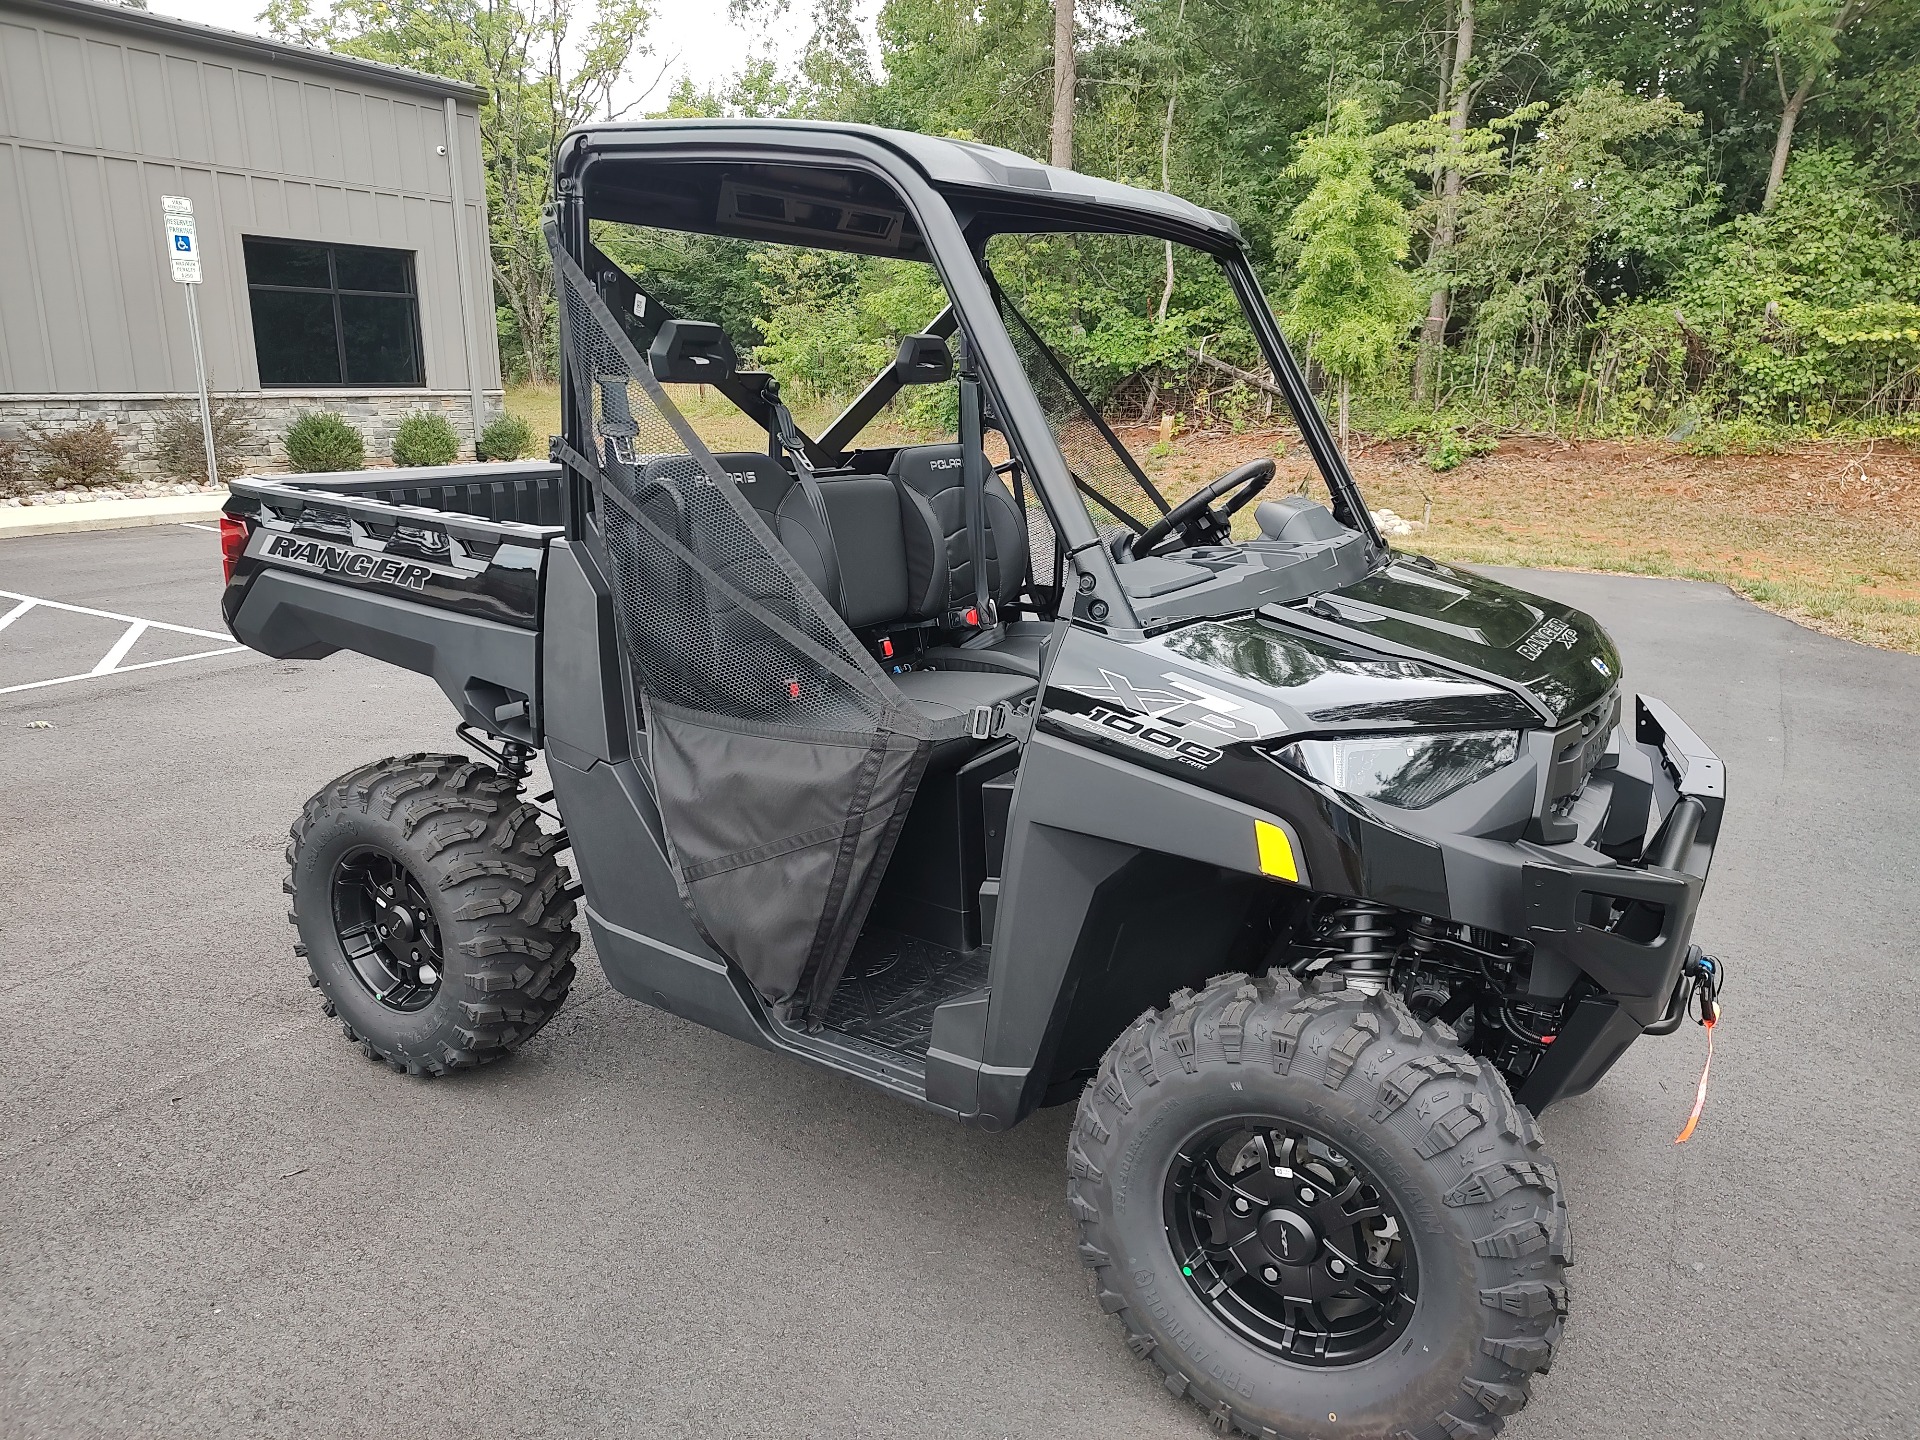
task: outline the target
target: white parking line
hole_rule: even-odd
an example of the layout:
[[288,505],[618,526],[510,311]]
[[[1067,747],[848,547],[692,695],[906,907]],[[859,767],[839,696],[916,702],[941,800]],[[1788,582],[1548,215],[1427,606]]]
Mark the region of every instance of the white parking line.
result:
[[0,590],[0,601],[11,600],[17,602],[0,617],[0,631],[34,608],[55,609],[123,623],[126,627],[103,657],[88,671],[0,688],[1,695],[234,653],[247,647],[235,645],[129,665],[121,663],[145,632],[152,629],[213,640],[226,640],[232,637],[216,632],[167,623]]
[[182,528],[190,528],[216,534],[220,533],[218,527],[192,522],[179,522]]

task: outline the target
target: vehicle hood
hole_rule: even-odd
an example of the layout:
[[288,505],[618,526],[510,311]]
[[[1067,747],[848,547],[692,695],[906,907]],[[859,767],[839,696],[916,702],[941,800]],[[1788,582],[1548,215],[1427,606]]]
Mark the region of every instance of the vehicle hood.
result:
[[1301,611],[1358,639],[1364,636],[1389,654],[1411,654],[1525,691],[1553,725],[1563,723],[1599,702],[1621,683],[1619,654],[1603,629],[1584,612],[1474,573],[1421,557],[1397,556],[1387,567],[1357,583],[1313,597]]

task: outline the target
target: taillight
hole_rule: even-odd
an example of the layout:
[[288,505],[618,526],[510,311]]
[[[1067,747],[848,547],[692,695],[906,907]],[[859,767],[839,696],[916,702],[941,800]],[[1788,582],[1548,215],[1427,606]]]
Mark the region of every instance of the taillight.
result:
[[244,518],[223,512],[220,517],[219,528],[223,576],[225,582],[231,582],[238,563],[244,552],[250,533],[250,526]]

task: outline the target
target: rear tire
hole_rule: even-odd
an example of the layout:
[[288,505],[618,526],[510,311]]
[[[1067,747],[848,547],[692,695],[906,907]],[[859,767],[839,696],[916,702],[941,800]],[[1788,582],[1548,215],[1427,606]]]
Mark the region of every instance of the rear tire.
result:
[[[1216,1431],[1270,1437],[1485,1440],[1528,1401],[1531,1377],[1548,1369],[1566,1315],[1567,1219],[1557,1177],[1532,1119],[1491,1066],[1466,1054],[1447,1027],[1419,1023],[1396,997],[1329,988],[1307,991],[1278,971],[1258,981],[1229,975],[1141,1017],[1111,1047],[1081,1100],[1069,1147],[1069,1196],[1100,1305],[1119,1319],[1135,1354],[1155,1360],[1169,1389],[1200,1404]],[[1378,1202],[1371,1266],[1399,1277],[1380,1288],[1379,1325],[1366,1332],[1366,1303],[1337,1299],[1304,1309],[1294,1297],[1333,1273],[1347,1276],[1345,1232],[1300,1198],[1328,1205],[1327,1180]],[[1301,1267],[1262,1289],[1263,1258],[1241,1273],[1254,1240],[1269,1235]],[[1228,1204],[1269,1218],[1229,1256],[1226,1238],[1247,1232],[1207,1219]],[[1356,1359],[1330,1362],[1313,1335],[1346,1325]],[[1235,1153],[1242,1120],[1261,1138],[1209,1171],[1204,1156]]]
[[540,811],[518,800],[518,787],[490,767],[453,756],[416,754],[379,761],[344,775],[311,798],[289,832],[287,893],[310,983],[322,991],[324,1013],[339,1019],[346,1038],[399,1072],[430,1076],[489,1063],[525,1044],[558,1010],[576,973],[571,959],[579,943],[567,870],[554,857],[564,840],[539,829]]

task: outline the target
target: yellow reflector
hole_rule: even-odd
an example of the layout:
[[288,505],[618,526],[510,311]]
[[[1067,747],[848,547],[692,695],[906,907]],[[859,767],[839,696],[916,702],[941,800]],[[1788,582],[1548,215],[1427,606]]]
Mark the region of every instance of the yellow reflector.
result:
[[1293,849],[1286,834],[1280,827],[1263,820],[1256,820],[1255,827],[1260,869],[1266,875],[1297,883],[1299,876]]

